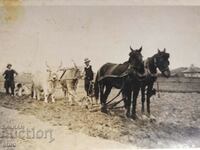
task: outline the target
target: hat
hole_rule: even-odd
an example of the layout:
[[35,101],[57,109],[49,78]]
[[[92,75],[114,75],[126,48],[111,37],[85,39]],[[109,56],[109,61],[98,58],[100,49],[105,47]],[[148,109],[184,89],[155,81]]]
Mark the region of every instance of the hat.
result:
[[86,62],[90,62],[91,61],[87,58],[84,59],[85,64]]
[[7,64],[7,69],[10,65],[11,68],[12,64]]

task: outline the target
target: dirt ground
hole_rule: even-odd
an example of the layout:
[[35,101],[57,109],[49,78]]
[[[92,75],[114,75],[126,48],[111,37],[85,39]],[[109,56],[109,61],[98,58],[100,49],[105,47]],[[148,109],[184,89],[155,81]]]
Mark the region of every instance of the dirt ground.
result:
[[[136,149],[132,145],[122,144],[118,142],[103,139],[89,136],[82,133],[76,133],[70,130],[68,130],[66,126],[54,126],[47,122],[42,121],[31,115],[27,115],[19,114],[19,111],[5,108],[0,106],[0,116],[1,120],[0,125],[0,136],[1,134],[0,143],[0,149],[3,150],[53,150],[57,149],[62,150],[99,150],[106,149],[104,150],[115,149],[124,149],[122,150]],[[10,138],[11,132],[13,137]],[[9,132],[5,132],[6,128]],[[18,134],[13,134],[16,132]]]
[[[125,118],[123,109],[112,110],[108,115],[104,114],[99,111],[90,112],[99,106],[90,106],[87,108],[76,105],[71,106],[67,100],[59,99],[54,103],[50,103],[46,104],[42,101],[36,101],[29,97],[10,97],[0,93],[0,106],[10,109],[17,110],[20,114],[27,115],[32,115],[42,121],[47,122],[51,125],[57,127],[65,127],[69,131],[76,133],[81,133],[91,136],[116,141],[125,144],[130,144],[140,148],[193,148],[200,147],[199,138],[200,140],[200,94],[192,93],[161,93],[161,98],[154,96],[151,101],[151,111],[157,120],[143,119],[142,120],[140,111],[141,109],[140,98],[138,98],[137,111],[139,119],[135,121]],[[79,93],[79,99],[84,95]],[[116,94],[115,90],[111,97]]]

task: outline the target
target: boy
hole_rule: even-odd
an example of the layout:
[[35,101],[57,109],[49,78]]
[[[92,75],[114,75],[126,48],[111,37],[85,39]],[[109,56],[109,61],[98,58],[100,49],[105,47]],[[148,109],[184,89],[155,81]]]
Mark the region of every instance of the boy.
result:
[[12,65],[10,64],[7,65],[7,70],[5,70],[5,72],[3,74],[5,80],[4,85],[5,90],[6,88],[6,94],[9,95],[10,94],[9,89],[10,87],[11,89],[11,96],[14,96],[15,83],[14,80],[15,75],[19,75],[18,74],[14,69],[10,69],[12,68]]

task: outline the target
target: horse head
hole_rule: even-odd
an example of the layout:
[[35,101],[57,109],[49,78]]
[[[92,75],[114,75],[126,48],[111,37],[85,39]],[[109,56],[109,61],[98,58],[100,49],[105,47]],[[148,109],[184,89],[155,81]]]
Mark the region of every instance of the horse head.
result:
[[170,78],[171,73],[169,67],[170,63],[169,60],[170,54],[165,52],[167,51],[166,50],[165,47],[163,51],[160,51],[158,48],[158,51],[154,58],[154,62],[155,64],[161,72],[163,75],[164,76],[168,78],[169,76]]
[[141,53],[142,49],[142,45],[139,49],[132,49],[131,45],[130,48],[131,52],[129,54],[129,62],[133,68],[134,68],[139,71],[142,72],[144,71],[144,68],[143,57]]

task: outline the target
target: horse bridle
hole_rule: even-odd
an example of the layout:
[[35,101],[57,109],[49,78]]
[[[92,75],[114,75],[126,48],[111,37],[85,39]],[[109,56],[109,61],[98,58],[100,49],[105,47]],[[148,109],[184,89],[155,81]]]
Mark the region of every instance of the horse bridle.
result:
[[167,68],[169,67],[167,67],[163,69],[162,70],[158,67],[157,62],[156,58],[154,58],[154,64],[156,68],[159,68],[160,71],[163,72],[169,69]]

